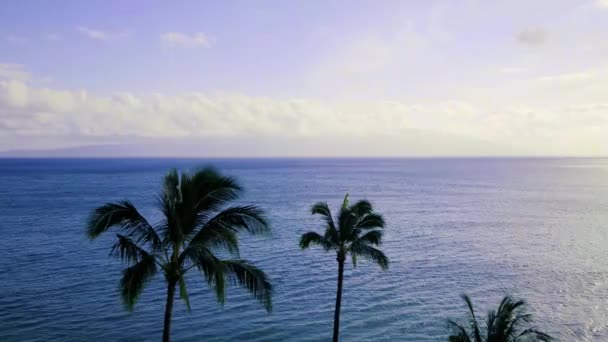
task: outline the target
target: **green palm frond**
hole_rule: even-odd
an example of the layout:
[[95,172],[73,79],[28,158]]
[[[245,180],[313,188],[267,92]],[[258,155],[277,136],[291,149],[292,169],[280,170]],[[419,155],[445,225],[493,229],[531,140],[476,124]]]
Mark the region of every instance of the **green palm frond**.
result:
[[209,228],[223,227],[224,229],[228,229],[234,232],[245,231],[254,235],[265,234],[270,232],[270,226],[262,210],[261,210],[255,206],[250,205],[248,206],[236,206],[225,209],[217,214],[206,223],[204,224],[199,233],[202,233]]
[[379,230],[370,230],[372,231],[368,231],[364,234],[358,238],[358,240],[366,244],[374,245],[375,246],[379,246],[381,242],[383,234],[383,231]]
[[469,311],[470,318],[469,319],[470,325],[473,331],[473,337],[475,341],[476,342],[481,342],[481,334],[479,326],[477,320],[474,308],[471,300],[469,296],[465,294],[462,294],[461,297],[465,302]]
[[91,239],[95,239],[101,234],[113,228],[126,233],[138,243],[149,243],[152,248],[160,248],[161,240],[155,231],[145,218],[141,215],[132,203],[128,201],[122,201],[117,203],[108,203],[95,209],[89,217],[87,227],[87,234]]
[[191,312],[191,308],[189,298],[185,281],[185,276],[182,275],[179,280],[180,294],[180,298],[185,302],[188,312]]
[[120,234],[116,234],[117,240],[112,247],[110,254],[115,256],[120,257],[123,262],[132,263],[136,263],[144,258],[149,256],[149,253],[139,246],[133,241],[129,238],[125,236]]
[[515,300],[509,297],[510,296],[505,296],[501,301],[498,308],[495,312],[493,316],[494,318],[492,324],[488,326],[488,336],[494,339],[502,339],[507,338],[507,334],[510,327],[513,321],[515,315],[517,315],[519,308],[525,305],[525,302],[522,300]]
[[[528,324],[532,322],[532,316],[526,312],[526,303],[522,300],[515,300],[508,296],[504,297],[496,310],[490,311],[486,319],[485,337],[482,337],[481,329],[478,325],[477,320],[471,299],[466,295],[462,295],[468,310],[470,332],[463,326],[449,320],[450,327],[453,333],[449,338],[450,341],[499,342],[536,341],[544,342],[553,341],[551,336],[534,328],[524,328],[523,324]],[[465,339],[467,335],[469,340]]]
[[145,255],[139,262],[123,271],[123,275],[120,281],[121,295],[123,301],[127,307],[128,310],[131,311],[138,298],[147,282],[157,273],[156,262],[153,256],[149,255]]
[[215,290],[216,296],[219,303],[223,304],[225,300],[225,285],[223,269],[221,262],[205,245],[199,244],[190,244],[181,254],[179,258],[179,262],[185,270],[186,272],[193,267],[195,267],[201,272],[209,286]]
[[348,208],[342,208],[338,215],[338,228],[339,236],[342,241],[347,241],[352,240],[353,235],[353,231],[355,228],[355,224],[357,220],[357,216]]
[[389,266],[389,260],[387,256],[381,251],[371,246],[358,241],[351,245],[348,252],[355,254],[359,257],[372,261],[381,267],[382,270],[387,270]]
[[324,248],[325,250],[329,250],[335,247],[334,245],[323,236],[315,232],[307,232],[302,235],[300,239],[300,243],[299,244],[301,249],[308,249],[311,244],[320,246]]
[[354,204],[350,207],[350,209],[356,216],[361,217],[368,215],[372,213],[372,207],[371,203],[367,200],[360,200]]
[[222,263],[225,274],[231,282],[232,284],[241,286],[249,291],[265,308],[269,313],[272,309],[272,296],[273,288],[266,274],[261,270],[245,260],[223,260]]
[[218,171],[211,167],[207,167],[197,171],[192,176],[192,184],[196,191],[197,196],[196,207],[197,212],[213,212],[237,199],[242,190],[242,188],[234,178],[222,176]]
[[518,335],[517,336],[517,341],[521,340],[519,339],[524,337],[524,341],[530,341],[549,342],[554,341],[554,338],[551,336],[534,328],[530,328],[523,331]]
[[385,222],[382,216],[382,215],[375,213],[371,213],[365,214],[359,221],[356,226],[357,228],[362,229],[371,229],[382,228],[385,226]]
[[349,194],[347,193],[344,198],[343,201],[341,208],[342,209],[344,209],[348,208],[349,204]]
[[327,202],[317,202],[312,206],[311,211],[312,215],[317,214],[323,216],[324,219],[327,223],[328,228],[335,230],[336,228],[333,220],[331,211],[328,206]]
[[238,243],[237,234],[241,231],[246,231],[254,235],[269,233],[270,227],[262,211],[254,206],[239,206],[226,209],[217,214],[205,223],[199,231],[190,239],[190,244],[197,244],[201,243],[210,246],[218,247],[223,249],[234,255],[238,255]]
[[199,244],[205,245],[209,248],[216,248],[227,252],[232,255],[237,256],[239,255],[239,248],[237,232],[236,232],[230,227],[219,225],[211,225],[201,230],[190,242],[190,245]]
[[464,327],[452,320],[448,320],[448,325],[450,330],[452,330],[452,335],[449,336],[448,339],[449,342],[472,342],[467,332],[465,327]]

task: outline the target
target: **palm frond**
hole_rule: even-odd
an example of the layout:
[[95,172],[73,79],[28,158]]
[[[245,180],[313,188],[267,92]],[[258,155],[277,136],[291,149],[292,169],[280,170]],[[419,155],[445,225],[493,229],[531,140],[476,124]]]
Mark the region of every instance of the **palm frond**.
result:
[[376,246],[380,245],[382,239],[383,233],[383,231],[379,230],[370,230],[372,231],[368,231],[364,234],[358,238],[358,240],[364,243]]
[[185,281],[185,277],[186,276],[182,275],[179,280],[180,292],[180,298],[185,302],[188,312],[190,312],[191,308],[189,300],[189,296],[187,292],[187,289]]
[[179,186],[180,184],[180,178],[176,169],[172,169],[164,176],[162,190],[158,198],[158,205],[162,212],[164,217],[164,222],[160,225],[163,242],[169,244],[178,242],[182,238],[183,234],[180,230],[180,214],[179,209],[182,198]]
[[149,256],[149,253],[139,246],[133,241],[129,238],[125,236],[120,234],[116,234],[117,240],[112,247],[110,254],[114,256],[120,257],[123,262],[132,263],[136,263],[145,258]]
[[144,217],[138,211],[132,203],[128,201],[122,201],[117,203],[108,203],[95,209],[89,217],[87,227],[87,235],[92,239],[96,238],[101,234],[113,228],[127,233],[130,237],[135,238],[136,243],[150,243],[152,248],[160,248],[161,241],[156,232]]
[[264,307],[269,313],[272,309],[272,296],[273,288],[266,274],[260,269],[245,260],[222,260],[222,264],[224,269],[225,274],[234,285],[240,285],[249,291]]
[[[468,309],[469,323],[471,330],[469,336],[474,342],[511,341],[539,341],[544,342],[554,340],[551,336],[534,328],[520,329],[523,324],[532,322],[532,316],[525,312],[525,301],[513,299],[506,295],[501,301],[497,309],[489,312],[486,319],[486,337],[482,338],[481,333],[471,299],[463,293],[462,297],[466,303]],[[449,337],[451,341],[461,341],[460,338],[464,341],[464,334],[467,334],[466,328],[455,323],[451,324],[454,334]]]
[[[521,300],[516,300],[506,295],[501,301],[498,308],[495,312],[495,318],[492,325],[488,327],[492,334],[493,338],[504,339],[508,338],[509,334],[513,329],[512,325],[517,315],[525,306],[525,301]],[[529,319],[529,316],[523,316],[519,319]]]
[[123,271],[123,275],[120,281],[121,295],[123,301],[127,307],[128,310],[131,311],[138,298],[147,282],[157,273],[156,262],[153,256],[149,255],[145,255],[139,262]]
[[467,331],[466,328],[452,320],[448,320],[448,326],[452,331],[452,335],[449,336],[448,339],[449,342],[471,342],[471,340]]
[[300,239],[299,245],[301,249],[305,249],[309,248],[311,244],[320,246],[327,250],[334,248],[334,245],[323,236],[315,232],[307,232],[302,235]]
[[371,203],[367,200],[360,200],[351,206],[350,205],[350,210],[357,216],[362,217],[366,215],[371,214],[373,211]]
[[551,336],[534,328],[530,328],[521,332],[517,337],[521,337],[530,339],[531,338],[537,340],[535,341],[548,342],[554,341],[554,338]]
[[167,172],[163,180],[163,185],[162,192],[162,196],[177,201],[181,200],[178,187],[180,182],[179,175],[176,169],[173,168]]
[[338,215],[338,232],[340,240],[344,242],[347,241],[351,241],[357,234],[353,232],[357,220],[357,216],[348,208],[342,208]]
[[355,254],[366,259],[374,262],[381,267],[382,270],[387,270],[389,266],[389,260],[387,256],[381,251],[369,245],[363,243],[358,241],[350,245],[348,252]]
[[328,202],[317,202],[312,206],[311,210],[311,214],[315,215],[316,214],[323,216],[323,217],[327,224],[328,228],[334,229],[335,230],[336,228],[333,220],[331,211],[327,203]]
[[347,193],[344,198],[343,201],[341,208],[344,209],[348,208],[349,204],[349,194]]
[[360,218],[359,222],[356,225],[357,228],[362,229],[371,229],[382,228],[385,226],[385,222],[382,216],[382,215],[375,213],[368,213]]
[[217,248],[225,251],[232,255],[238,256],[239,252],[238,237],[236,232],[229,227],[221,225],[213,225],[201,230],[190,242],[190,244],[201,244],[213,248]]
[[218,210],[222,207],[237,199],[242,191],[242,188],[234,178],[222,176],[218,171],[211,167],[206,167],[195,172],[191,177],[191,182],[193,197],[193,204],[197,213],[213,212]]
[[[471,300],[469,296],[465,294],[462,294],[461,297],[465,302],[467,305],[469,312],[470,317],[469,320],[471,328],[473,331],[473,337],[475,341],[476,342],[482,342],[480,329],[477,320],[474,308]],[[490,328],[490,326],[488,326],[488,331]]]
[[217,214],[206,222],[198,232],[192,238],[190,243],[209,243],[224,248],[229,252],[234,253],[238,252],[238,242],[236,238],[236,234],[241,231],[246,231],[254,235],[263,234],[270,232],[270,227],[264,215],[262,210],[254,206],[236,206],[224,210]]
[[216,296],[219,303],[223,304],[225,300],[225,285],[223,269],[221,262],[207,247],[201,244],[190,244],[181,254],[179,258],[179,263],[183,269],[188,270],[192,267],[196,267],[201,272],[209,286],[215,290]]

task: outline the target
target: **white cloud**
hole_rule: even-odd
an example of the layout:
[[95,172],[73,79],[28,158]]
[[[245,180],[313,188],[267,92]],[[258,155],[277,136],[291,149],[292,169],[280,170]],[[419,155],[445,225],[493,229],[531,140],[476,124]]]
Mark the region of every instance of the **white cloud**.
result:
[[596,0],[596,5],[601,8],[604,9],[608,9],[608,0]]
[[537,78],[540,81],[551,82],[572,83],[576,82],[590,84],[590,81],[595,81],[603,79],[608,76],[608,67],[597,67],[599,68],[590,69],[582,71],[563,73],[555,75],[545,76]]
[[23,65],[17,64],[4,63],[0,63],[0,79],[6,78],[4,79],[23,81],[29,79],[30,75],[24,68]]
[[5,37],[6,41],[12,44],[18,45],[27,43],[28,41],[28,39],[24,37],[12,34],[10,34]]
[[[249,137],[257,139],[282,139],[286,145],[295,140],[340,139],[354,143],[370,140],[379,145],[385,144],[398,153],[395,147],[419,139],[411,132],[427,132],[436,136],[478,140],[485,146],[507,146],[506,150],[545,154],[576,154],[581,151],[591,154],[608,154],[608,139],[604,133],[608,129],[607,102],[560,104],[551,108],[522,104],[518,105],[496,106],[464,101],[443,100],[426,103],[409,103],[401,101],[346,101],[334,103],[305,99],[274,99],[227,93],[214,94],[195,92],[177,95],[120,93],[110,96],[100,96],[84,90],[76,91],[36,87],[19,80],[0,80],[0,136],[11,136],[24,147],[32,137],[54,137],[68,141],[72,139],[113,142],[116,137],[149,138],[227,139]],[[448,143],[439,144],[431,140],[425,143],[427,148],[439,154],[455,153]]]
[[192,36],[186,33],[178,32],[165,32],[160,37],[161,41],[167,46],[172,47],[199,47],[210,48],[215,42],[215,38],[206,34],[202,32],[193,33]]
[[549,81],[568,82],[587,81],[593,78],[593,74],[589,72],[575,72],[573,73],[569,73],[561,74],[553,76],[544,76],[539,78],[540,81]]
[[93,29],[81,26],[77,27],[77,29],[80,33],[91,39],[95,40],[106,41],[127,37],[130,33],[128,31],[114,32],[105,31],[97,29]]

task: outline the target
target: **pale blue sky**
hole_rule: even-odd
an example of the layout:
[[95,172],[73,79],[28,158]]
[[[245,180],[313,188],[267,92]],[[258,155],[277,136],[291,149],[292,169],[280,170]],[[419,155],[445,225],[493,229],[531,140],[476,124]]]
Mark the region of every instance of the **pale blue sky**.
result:
[[[32,150],[126,143],[155,156],[158,144],[171,143],[191,146],[187,155],[602,155],[608,154],[608,97],[608,0],[573,1],[190,1],[168,2],[134,1],[5,1],[0,4],[0,150]],[[202,141],[213,142],[214,151],[196,148]],[[320,150],[311,146],[316,141],[325,141],[327,147]]]

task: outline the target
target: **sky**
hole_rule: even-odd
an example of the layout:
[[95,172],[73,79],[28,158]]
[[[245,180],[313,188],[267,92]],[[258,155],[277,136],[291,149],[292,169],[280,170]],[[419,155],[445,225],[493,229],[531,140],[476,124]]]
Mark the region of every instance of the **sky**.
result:
[[210,156],[221,157],[308,156],[587,156],[608,155],[608,0],[416,1],[109,1],[4,1],[0,2],[0,155],[147,156]]

